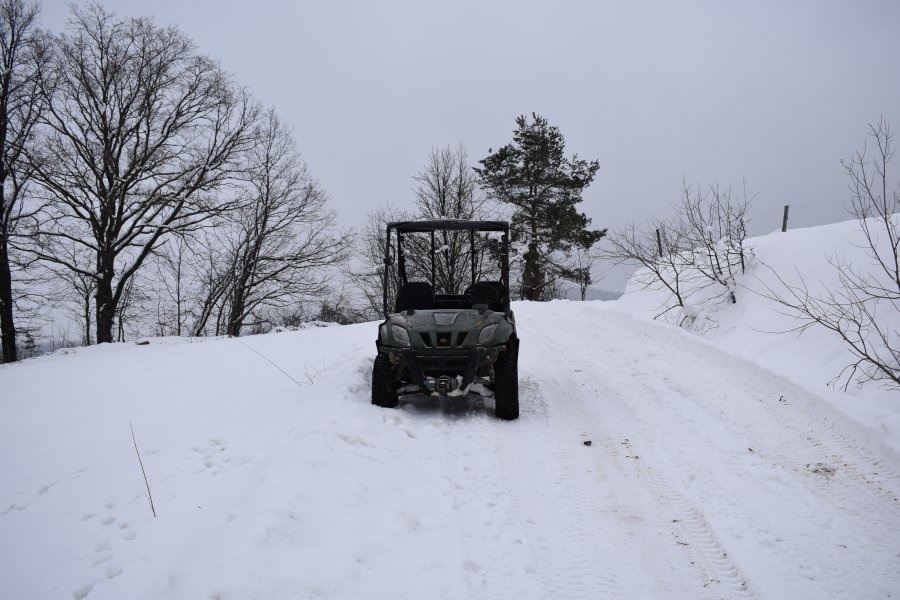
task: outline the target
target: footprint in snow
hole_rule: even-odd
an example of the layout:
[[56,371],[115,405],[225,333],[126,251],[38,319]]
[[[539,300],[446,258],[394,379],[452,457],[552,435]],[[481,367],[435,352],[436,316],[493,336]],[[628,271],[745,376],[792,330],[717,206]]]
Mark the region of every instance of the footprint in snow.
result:
[[113,579],[118,576],[122,574],[123,570],[121,566],[117,564],[113,563],[107,566],[104,573],[107,579]]
[[375,448],[374,444],[371,443],[361,437],[343,433],[335,432],[335,435],[345,442],[351,445],[360,446],[368,448]]
[[98,567],[106,563],[107,563],[113,559],[113,555],[110,553],[106,553],[98,556],[91,563],[93,567]]
[[22,511],[28,508],[31,505],[27,503],[22,503],[18,504],[12,504],[7,507],[0,515],[4,516],[13,511]]
[[73,591],[72,595],[75,600],[82,600],[88,596],[92,591],[94,586],[94,582],[90,582],[82,585],[77,588]]

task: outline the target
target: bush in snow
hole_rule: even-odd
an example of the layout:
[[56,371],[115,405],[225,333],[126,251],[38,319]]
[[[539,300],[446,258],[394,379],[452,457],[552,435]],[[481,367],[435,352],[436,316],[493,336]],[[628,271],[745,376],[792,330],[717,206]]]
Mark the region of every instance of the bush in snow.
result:
[[630,283],[642,289],[666,290],[666,300],[653,318],[666,317],[688,329],[702,330],[714,325],[711,315],[724,302],[737,303],[737,281],[746,271],[752,259],[752,249],[746,242],[746,216],[751,204],[745,192],[741,199],[732,199],[731,190],[712,186],[704,194],[685,185],[678,215],[667,221],[653,221],[642,231],[632,224],[610,235],[611,249],[605,255],[618,262],[635,263],[641,267]]
[[841,339],[855,358],[833,381],[844,381],[844,390],[852,380],[861,385],[869,381],[879,381],[894,389],[900,389],[900,260],[898,253],[900,241],[900,189],[890,190],[887,168],[894,154],[893,131],[882,118],[877,125],[870,125],[870,134],[875,146],[874,159],[868,159],[865,147],[849,161],[842,162],[851,183],[852,197],[851,212],[857,219],[867,255],[871,260],[868,264],[852,263],[834,254],[826,259],[837,274],[838,284],[832,288],[812,291],[801,275],[799,284],[788,284],[779,276],[779,289],[768,288],[767,295],[801,320],[798,331],[817,326],[831,331]]

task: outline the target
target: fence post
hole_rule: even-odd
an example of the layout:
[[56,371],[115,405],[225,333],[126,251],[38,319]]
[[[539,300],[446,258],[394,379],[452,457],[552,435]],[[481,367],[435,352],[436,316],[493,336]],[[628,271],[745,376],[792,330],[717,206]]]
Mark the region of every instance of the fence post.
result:
[[789,211],[789,205],[785,205],[784,208],[783,221],[782,228],[781,232],[786,232],[787,230],[788,219]]

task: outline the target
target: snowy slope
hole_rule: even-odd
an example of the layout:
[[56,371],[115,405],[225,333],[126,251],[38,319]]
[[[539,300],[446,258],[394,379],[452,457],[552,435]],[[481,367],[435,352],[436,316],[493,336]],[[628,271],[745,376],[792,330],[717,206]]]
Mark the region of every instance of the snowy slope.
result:
[[[785,377],[678,329],[630,316],[615,303],[515,304],[521,335],[521,418],[513,423],[495,420],[489,401],[413,399],[394,411],[370,406],[368,384],[377,325],[369,324],[191,343],[155,339],[145,346],[117,343],[0,367],[0,570],[4,598],[174,599],[437,598],[886,598],[900,590],[900,464],[831,404]],[[128,424],[133,424],[159,517],[152,517]]]
[[[855,360],[835,334],[819,328],[812,328],[800,333],[794,331],[798,322],[765,296],[770,294],[769,290],[784,290],[777,278],[796,286],[803,280],[813,294],[838,287],[838,273],[827,261],[828,256],[851,263],[858,269],[884,279],[868,253],[868,246],[856,220],[823,226],[794,230],[784,233],[779,231],[748,241],[753,250],[746,275],[737,282],[737,303],[707,304],[691,309],[702,316],[698,325],[703,337],[724,349],[768,368],[804,386],[853,419],[858,425],[857,434],[867,438],[869,443],[887,447],[900,457],[900,403],[897,392],[872,383],[860,387],[852,380],[846,391],[842,390],[846,377],[834,382],[845,368]],[[651,318],[660,312],[662,306],[671,306],[669,293],[660,290],[646,289],[640,271],[630,281],[618,305],[644,318]],[[687,290],[688,303],[698,304],[708,294],[688,285]],[[675,324],[681,316],[676,310],[659,320]],[[900,331],[900,314],[890,315],[890,324],[894,331]],[[890,256],[890,249],[883,248],[884,255]],[[887,240],[883,234],[880,240],[886,244]]]

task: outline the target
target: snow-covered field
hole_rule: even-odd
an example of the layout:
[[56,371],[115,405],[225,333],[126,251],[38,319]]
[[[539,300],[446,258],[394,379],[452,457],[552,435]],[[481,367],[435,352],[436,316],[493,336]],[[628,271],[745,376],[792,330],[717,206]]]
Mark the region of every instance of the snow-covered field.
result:
[[[521,419],[509,423],[494,419],[490,401],[413,399],[392,411],[368,404],[376,323],[204,341],[151,339],[149,345],[121,344],[79,349],[0,368],[0,597],[15,599],[199,599],[712,598],[887,598],[900,596],[900,459],[891,393],[878,390],[841,394],[823,386],[834,363],[813,360],[820,353],[840,353],[819,335],[780,337],[768,346],[752,319],[765,318],[755,295],[717,315],[707,339],[646,319],[653,293],[630,293],[617,302],[514,304],[520,331]],[[133,426],[158,516],[152,516],[129,425]],[[764,237],[756,252],[767,253]]]

